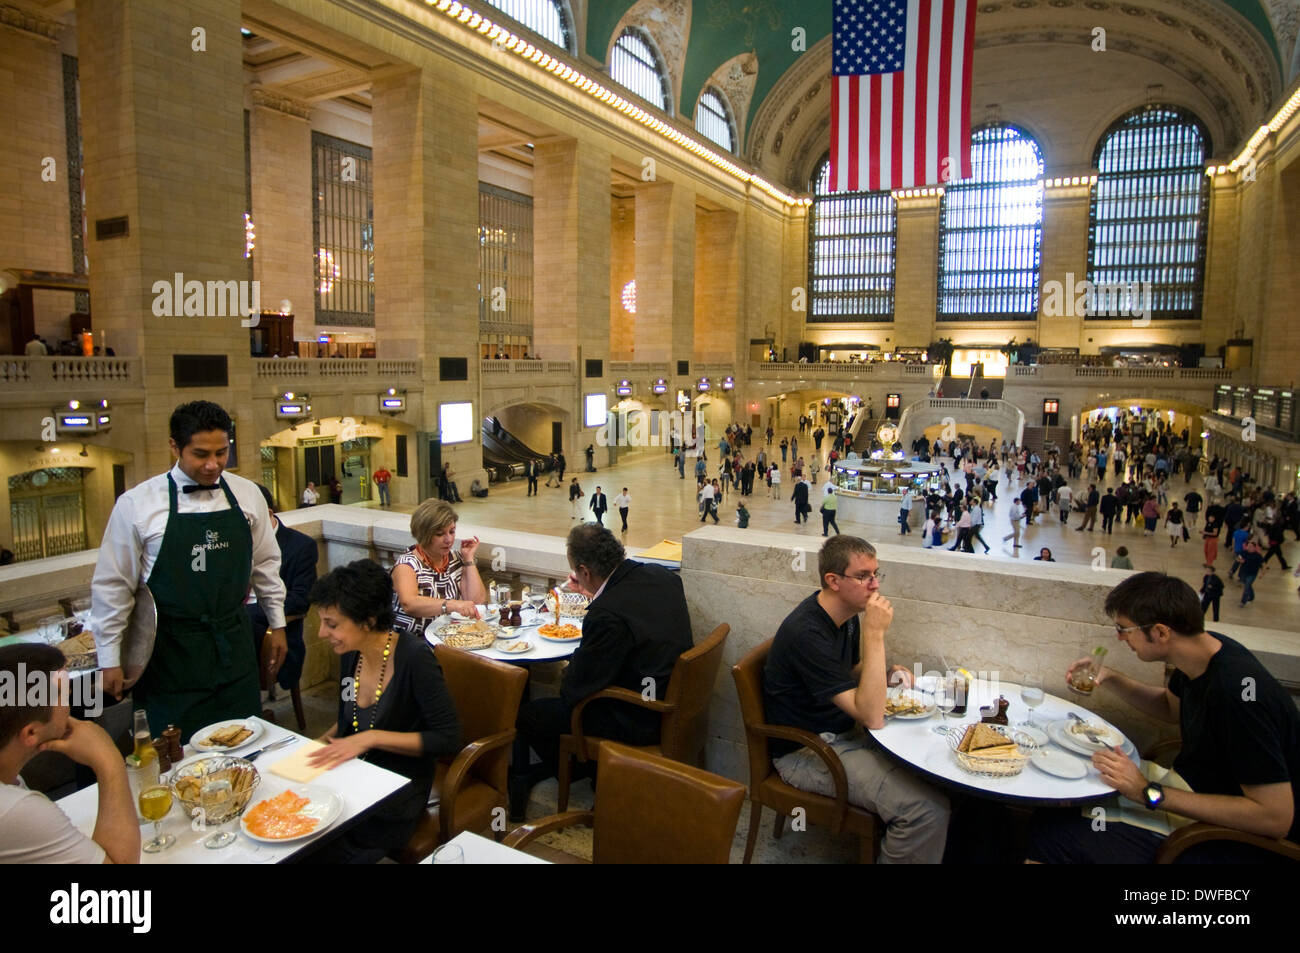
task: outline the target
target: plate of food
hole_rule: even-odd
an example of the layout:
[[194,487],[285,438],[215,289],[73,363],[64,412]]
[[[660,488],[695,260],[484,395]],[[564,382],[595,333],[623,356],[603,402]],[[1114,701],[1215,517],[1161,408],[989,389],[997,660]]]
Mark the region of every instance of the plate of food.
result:
[[288,789],[275,796],[264,799],[248,808],[241,817],[240,824],[244,834],[258,842],[276,844],[294,842],[314,835],[329,827],[342,813],[343,799],[338,793],[308,784]]
[[467,620],[461,621],[449,620],[443,622],[433,630],[433,635],[445,645],[449,647],[470,650],[490,648],[502,634],[500,628],[491,623],[479,620]]
[[532,642],[526,639],[502,639],[495,644],[495,650],[512,654],[521,654],[530,651],[533,647]]
[[905,690],[887,694],[885,706],[885,717],[890,718],[896,718],[900,720],[913,720],[927,718],[933,715],[935,708],[932,697],[921,692]]
[[490,623],[498,622],[501,614],[499,606],[491,606],[484,604],[480,604],[476,606],[478,613],[477,617],[466,616],[456,612],[449,613],[449,617],[453,622],[478,621],[484,621]]
[[1062,747],[1079,754],[1090,755],[1098,751],[1117,746],[1127,749],[1129,745],[1122,733],[1099,719],[1093,718],[1086,721],[1064,720],[1053,722],[1048,725],[1048,733],[1052,740]]
[[263,729],[261,723],[254,719],[233,719],[212,724],[193,733],[189,742],[195,750],[201,752],[231,752],[246,747],[254,742],[261,736]]
[[539,626],[539,635],[543,638],[553,642],[573,642],[582,639],[582,630],[577,626],[566,623],[559,624],[550,623]]

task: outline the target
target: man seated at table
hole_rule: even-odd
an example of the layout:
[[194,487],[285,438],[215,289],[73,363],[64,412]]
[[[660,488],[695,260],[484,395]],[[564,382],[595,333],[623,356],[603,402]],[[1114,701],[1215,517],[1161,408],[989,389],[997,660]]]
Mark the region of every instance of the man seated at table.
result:
[[[0,683],[6,683],[13,696],[0,705],[0,864],[27,863],[138,863],[140,856],[140,830],[122,756],[106,732],[98,725],[69,716],[69,686],[63,653],[49,645],[23,644],[0,647]],[[98,783],[98,813],[92,836],[80,833],[61,809],[42,794],[27,789],[18,772],[41,751],[59,752],[95,772]],[[42,695],[35,696],[39,681]],[[45,701],[53,704],[27,704]]]
[[[882,752],[861,726],[875,730],[883,727],[887,680],[884,639],[893,617],[892,605],[881,594],[876,549],[860,537],[839,535],[824,543],[817,560],[821,589],[798,604],[778,628],[764,671],[765,712],[768,722],[836,736],[830,743],[843,763],[848,781],[848,802],[877,814],[888,826],[880,854],[880,863],[939,863],[943,858],[950,810],[946,797]],[[778,774],[791,786],[826,796],[834,796],[833,782],[824,764],[809,749],[774,740],[770,747]],[[910,674],[901,666],[893,666],[887,674],[895,683],[910,684]]]
[[[1156,571],[1132,575],[1110,592],[1104,606],[1119,636],[1142,661],[1158,661],[1174,667],[1168,687],[1147,685],[1104,666],[1095,683],[1152,718],[1180,726],[1182,746],[1172,768],[1190,790],[1149,781],[1139,766],[1115,749],[1095,753],[1091,760],[1105,782],[1130,801],[1180,818],[1208,822],[1268,837],[1300,841],[1300,820],[1295,807],[1300,797],[1300,713],[1286,691],[1247,649],[1227,636],[1206,631],[1198,597],[1188,583]],[[1113,823],[1097,831],[1091,819],[1075,811],[1038,814],[1028,856],[1030,862],[1083,863],[1151,863],[1165,836],[1131,824]],[[1198,862],[1250,862],[1267,856],[1249,845],[1221,842],[1190,849],[1183,857]],[[1066,673],[1067,680],[1088,660],[1080,659]]]
[[[670,676],[679,656],[693,645],[690,617],[680,576],[660,566],[627,559],[622,544],[608,528],[588,523],[572,529],[567,540],[567,559],[572,570],[567,587],[591,597],[583,622],[583,636],[564,673],[559,697],[536,699],[521,706],[510,784],[510,819],[522,820],[531,786],[557,774],[559,736],[569,732],[572,708],[584,698],[607,687],[618,686],[641,694],[648,689],[658,701],[665,697]],[[640,746],[659,743],[662,715],[625,702],[602,699],[584,709],[583,728],[589,735]],[[540,763],[529,767],[529,747],[540,757]]]

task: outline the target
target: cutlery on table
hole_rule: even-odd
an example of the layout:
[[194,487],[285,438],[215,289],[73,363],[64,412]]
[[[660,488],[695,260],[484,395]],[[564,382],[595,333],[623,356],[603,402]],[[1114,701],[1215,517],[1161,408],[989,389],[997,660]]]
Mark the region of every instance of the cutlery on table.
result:
[[1083,732],[1087,738],[1095,744],[1102,745],[1106,744],[1095,731],[1079,716],[1073,712],[1068,712],[1068,717],[1073,720],[1084,726]]
[[251,762],[257,759],[261,754],[281,748],[300,740],[297,736],[289,736],[258,749],[247,755],[241,756],[246,760]]

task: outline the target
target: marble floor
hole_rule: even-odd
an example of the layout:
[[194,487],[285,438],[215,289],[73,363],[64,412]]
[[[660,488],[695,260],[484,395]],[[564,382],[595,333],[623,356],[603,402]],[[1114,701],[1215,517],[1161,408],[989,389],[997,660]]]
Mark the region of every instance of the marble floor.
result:
[[[1136,569],[1165,571],[1180,576],[1199,589],[1204,566],[1200,535],[1193,531],[1191,542],[1172,547],[1162,527],[1150,538],[1136,526],[1117,525],[1111,535],[1096,531],[1077,532],[1082,516],[1072,513],[1068,527],[1062,527],[1055,515],[1041,515],[1037,524],[1024,529],[1019,551],[1000,538],[1010,532],[1009,513],[1012,496],[1023,490],[1023,483],[1003,477],[996,502],[986,508],[986,526],[982,535],[992,548],[987,556],[980,550],[970,558],[1032,562],[1042,546],[1050,547],[1057,563],[1091,566],[1099,546],[1107,567],[1119,546],[1126,546]],[[621,537],[628,548],[645,548],[664,539],[679,539],[700,525],[695,484],[689,462],[686,479],[680,479],[667,451],[653,450],[629,456],[618,465],[590,473],[570,470],[566,476],[577,475],[586,497],[599,485],[611,501],[625,485],[631,499],[628,532]],[[574,524],[565,489],[542,487],[539,496],[526,496],[526,480],[494,485],[487,499],[467,498],[457,507],[463,521],[474,525],[518,529],[564,536]],[[1256,601],[1240,607],[1240,585],[1226,576],[1232,561],[1222,541],[1217,566],[1227,585],[1221,606],[1221,621],[1300,632],[1300,581],[1273,561],[1255,582]],[[820,538],[820,518],[815,511],[807,524],[794,524],[788,479],[780,501],[772,500],[766,486],[760,483],[745,503],[751,514],[750,528],[787,532],[793,537]],[[881,542],[900,542],[894,531],[838,519],[841,530]],[[719,519],[726,525],[735,525],[735,501],[729,492],[719,508]],[[1300,561],[1300,543],[1288,536],[1283,552],[1293,570]],[[1180,475],[1171,483],[1180,503],[1186,486],[1203,489],[1199,474],[1187,485]],[[920,547],[920,534],[915,531],[901,542]],[[614,510],[604,520],[617,531],[620,522]],[[717,448],[709,453],[710,473],[716,472]],[[1087,481],[1071,481],[1076,494],[1087,489]],[[800,440],[806,460],[813,442]],[[821,455],[824,478],[825,452]]]

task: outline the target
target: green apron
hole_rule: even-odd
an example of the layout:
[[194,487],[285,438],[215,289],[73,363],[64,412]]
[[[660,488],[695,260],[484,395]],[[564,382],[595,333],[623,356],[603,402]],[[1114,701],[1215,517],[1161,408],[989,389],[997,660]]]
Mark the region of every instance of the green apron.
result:
[[252,535],[249,525],[225,479],[219,483],[230,505],[229,511],[178,514],[178,488],[169,473],[169,517],[158,555],[146,584],[156,602],[158,617],[157,635],[150,661],[134,690],[136,706],[146,709],[151,729],[157,736],[169,723],[180,727],[184,743],[194,731],[220,720],[257,715],[260,708],[260,679],[249,619],[244,607],[252,571]]

